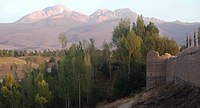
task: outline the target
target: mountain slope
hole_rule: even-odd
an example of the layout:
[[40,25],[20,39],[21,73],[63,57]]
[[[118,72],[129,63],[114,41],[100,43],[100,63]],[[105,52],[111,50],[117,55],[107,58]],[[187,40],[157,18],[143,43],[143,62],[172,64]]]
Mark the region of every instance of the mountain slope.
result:
[[[6,24],[0,24],[0,48],[12,48],[19,49],[23,48],[42,49],[50,48],[51,49],[56,49],[61,47],[57,39],[58,33],[65,32],[69,44],[83,40],[95,39],[95,44],[96,42],[97,47],[101,47],[104,41],[110,42],[112,38],[112,33],[113,29],[118,23],[120,18],[124,18],[126,17],[130,18],[131,22],[135,22],[137,18],[138,14],[127,8],[123,9],[118,9],[114,11],[111,11],[107,9],[99,9],[89,16],[66,8],[62,5],[54,5],[56,6],[46,8],[42,10],[36,11],[25,16],[20,19],[14,23]],[[187,32],[191,33],[195,32],[193,30],[200,26],[200,23],[193,23],[171,22],[166,22],[162,20],[156,18],[152,18],[144,17],[145,24],[147,24],[151,21],[155,23],[159,29],[161,35],[167,36],[176,39],[180,45],[184,44],[185,39],[185,35]]]
[[160,34],[168,37],[173,38],[180,44],[178,45],[183,45],[185,44],[186,34],[187,33],[191,34],[192,37],[195,29],[197,33],[197,28],[200,27],[200,23],[184,23],[170,22],[166,22],[164,23],[158,24],[157,27],[159,28],[160,32]]
[[88,22],[86,21],[90,18],[88,16],[75,11],[73,11],[64,7],[63,5],[54,5],[56,6],[46,8],[42,10],[36,11],[23,17],[16,22],[17,23],[32,23],[46,19],[57,19],[65,17],[70,18],[77,21],[84,22]]
[[98,9],[97,11],[90,15],[90,20],[94,22],[98,22],[97,23],[105,21],[114,19],[115,17],[112,11],[111,11],[107,9]]

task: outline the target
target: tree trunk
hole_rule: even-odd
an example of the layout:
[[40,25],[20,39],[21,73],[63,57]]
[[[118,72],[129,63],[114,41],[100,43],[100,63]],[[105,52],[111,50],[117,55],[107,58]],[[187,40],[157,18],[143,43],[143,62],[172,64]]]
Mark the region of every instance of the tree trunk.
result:
[[68,108],[67,104],[67,100],[66,96],[67,98],[66,93],[66,89],[64,87],[64,98],[65,104],[65,108]]
[[78,80],[80,81],[78,81],[79,91],[79,108],[81,108],[81,91],[80,78],[80,73],[79,73],[78,77],[79,75],[78,79],[79,78]]
[[94,68],[93,73],[93,83],[95,83],[95,74],[97,71],[96,67],[92,67]]
[[67,97],[68,103],[67,101],[68,108],[70,108],[70,101],[69,96]]
[[130,62],[131,54],[129,54],[128,63],[128,83],[130,79]]
[[89,96],[87,94],[87,101],[86,101],[88,104],[89,100]]
[[110,79],[111,81],[112,76],[111,63],[109,61],[109,67]]
[[109,57],[109,67],[110,79],[111,81],[112,76],[112,72],[111,61],[111,57]]

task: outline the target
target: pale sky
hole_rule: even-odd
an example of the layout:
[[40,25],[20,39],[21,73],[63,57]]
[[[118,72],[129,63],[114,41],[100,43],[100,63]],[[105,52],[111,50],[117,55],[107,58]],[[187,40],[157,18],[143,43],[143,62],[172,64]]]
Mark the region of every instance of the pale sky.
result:
[[112,11],[119,8],[129,8],[133,11],[146,17],[154,17],[167,21],[172,21],[179,20],[185,22],[200,22],[200,0],[0,0],[0,23],[10,23],[15,21],[19,19],[25,15],[37,10],[41,10],[47,7],[56,5],[57,4],[62,4],[66,7],[72,10],[80,12],[84,14],[89,15],[91,14],[98,9],[104,8],[105,9],[106,8]]

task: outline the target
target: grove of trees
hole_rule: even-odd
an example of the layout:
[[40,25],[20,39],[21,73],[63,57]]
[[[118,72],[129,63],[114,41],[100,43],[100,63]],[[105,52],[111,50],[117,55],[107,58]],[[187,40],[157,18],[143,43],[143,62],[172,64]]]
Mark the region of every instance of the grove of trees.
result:
[[[109,43],[104,42],[101,50],[95,47],[95,40],[91,39],[89,42],[84,40],[76,44],[72,44],[67,50],[67,41],[65,35],[61,33],[58,38],[62,45],[62,51],[46,51],[34,53],[32,54],[38,55],[52,57],[51,62],[55,62],[56,65],[53,65],[50,73],[46,71],[48,63],[43,64],[36,69],[35,69],[28,64],[24,69],[25,76],[21,79],[10,74],[5,77],[1,85],[0,100],[0,107],[3,108],[71,108],[93,108],[98,102],[107,101],[113,101],[120,97],[124,97],[130,94],[139,92],[145,89],[146,77],[146,55],[151,50],[157,50],[160,54],[169,53],[174,55],[179,52],[179,48],[175,41],[164,36],[160,36],[158,28],[151,22],[145,26],[142,16],[139,16],[136,23],[131,24],[129,18],[121,19],[118,25],[114,29],[112,38],[113,42]],[[59,57],[59,62],[52,58]]]

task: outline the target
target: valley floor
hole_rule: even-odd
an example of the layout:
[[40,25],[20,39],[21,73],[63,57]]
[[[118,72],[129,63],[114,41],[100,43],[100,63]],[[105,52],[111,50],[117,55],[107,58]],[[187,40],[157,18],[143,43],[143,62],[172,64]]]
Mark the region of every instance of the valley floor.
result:
[[196,87],[191,86],[186,84],[187,85],[180,85],[172,83],[168,84],[167,84],[156,87],[149,88],[142,92],[134,95],[127,98],[121,99],[111,103],[100,103],[95,107],[98,108],[200,108],[200,89]]

